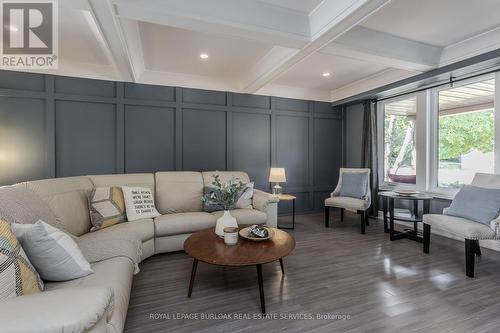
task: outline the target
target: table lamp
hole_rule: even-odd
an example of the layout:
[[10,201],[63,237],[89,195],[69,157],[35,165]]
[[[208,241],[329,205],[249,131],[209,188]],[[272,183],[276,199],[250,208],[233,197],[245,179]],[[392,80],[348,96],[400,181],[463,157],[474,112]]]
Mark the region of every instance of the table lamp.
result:
[[285,169],[283,168],[272,168],[270,169],[269,182],[275,183],[275,184],[273,188],[273,193],[274,195],[278,195],[282,194],[282,187],[278,184],[281,183],[286,182]]

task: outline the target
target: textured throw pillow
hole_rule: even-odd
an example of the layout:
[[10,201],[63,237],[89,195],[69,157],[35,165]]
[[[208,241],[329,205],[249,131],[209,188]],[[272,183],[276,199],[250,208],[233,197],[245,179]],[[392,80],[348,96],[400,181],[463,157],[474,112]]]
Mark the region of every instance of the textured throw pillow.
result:
[[[203,201],[203,211],[211,213],[212,212],[223,210],[223,207],[220,205],[208,203],[205,201]],[[204,196],[206,196],[215,191],[216,189],[213,187],[208,186],[204,186],[203,190],[204,194]]]
[[351,197],[356,198],[363,199],[366,194],[366,189],[368,181],[368,173],[354,172],[342,172],[341,186],[339,196],[346,197]]
[[127,220],[131,221],[148,218],[152,218],[156,217],[160,215],[155,207],[154,198],[151,189],[142,187],[133,187],[123,186],[122,189],[125,201]]
[[95,231],[104,228],[126,221],[125,205],[122,190],[120,187],[96,187],[91,193],[89,197],[90,216],[92,225],[91,231]]
[[21,245],[14,235],[8,222],[0,219],[0,299],[4,299],[24,295],[36,293],[43,290],[43,283],[39,275],[29,260]]
[[70,236],[62,231],[42,221],[38,221],[34,224],[12,224],[12,230],[20,242],[34,266],[38,271],[44,280],[55,281],[65,281],[74,279],[89,275],[93,272],[88,262],[84,257],[78,246]]
[[252,208],[252,201],[254,189],[254,182],[250,182],[244,185],[246,186],[238,193],[238,198],[235,205],[235,208],[244,209]]
[[477,222],[489,225],[491,221],[498,217],[500,210],[500,189],[493,189],[485,188],[469,185],[464,185],[454,198],[449,209],[443,214],[453,216],[460,217]]

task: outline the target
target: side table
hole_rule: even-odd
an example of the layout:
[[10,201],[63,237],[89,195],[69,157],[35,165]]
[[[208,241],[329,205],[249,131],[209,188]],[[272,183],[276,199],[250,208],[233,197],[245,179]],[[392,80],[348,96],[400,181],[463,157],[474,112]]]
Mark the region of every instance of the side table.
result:
[[[415,195],[407,196],[400,195],[394,192],[387,191],[385,192],[380,192],[378,195],[382,198],[383,202],[384,231],[390,234],[390,240],[393,241],[403,238],[407,238],[419,242],[423,242],[423,237],[418,232],[417,223],[423,221],[418,209],[419,200],[423,202],[423,214],[428,214],[430,210],[430,203],[433,197],[424,193],[416,193]],[[410,217],[403,217],[395,216],[394,209],[394,200],[407,200],[412,202],[412,213]],[[398,231],[394,229],[394,221],[413,222],[413,230]],[[387,216],[389,212],[389,217]]]
[[286,194],[280,194],[278,195],[277,195],[280,201],[292,201],[292,227],[283,227],[278,225],[278,228],[281,229],[289,229],[293,230],[294,229],[295,221],[295,203],[296,197],[292,195]]

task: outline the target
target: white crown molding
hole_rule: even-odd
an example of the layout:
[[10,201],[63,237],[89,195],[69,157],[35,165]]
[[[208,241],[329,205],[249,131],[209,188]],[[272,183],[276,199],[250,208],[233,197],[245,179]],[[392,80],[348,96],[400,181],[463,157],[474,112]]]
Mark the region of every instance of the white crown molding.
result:
[[500,26],[494,28],[459,42],[448,46],[443,49],[440,60],[440,67],[441,67],[472,57],[500,48]]
[[419,72],[412,72],[404,70],[390,68],[377,73],[361,80],[359,80],[335,90],[332,91],[330,95],[330,101],[333,102],[341,100],[379,87],[388,84],[413,76],[419,74]]
[[290,98],[310,100],[318,101],[331,102],[330,91],[326,90],[312,89],[303,88],[288,86],[273,84],[268,84],[255,93],[255,94],[272,96]]

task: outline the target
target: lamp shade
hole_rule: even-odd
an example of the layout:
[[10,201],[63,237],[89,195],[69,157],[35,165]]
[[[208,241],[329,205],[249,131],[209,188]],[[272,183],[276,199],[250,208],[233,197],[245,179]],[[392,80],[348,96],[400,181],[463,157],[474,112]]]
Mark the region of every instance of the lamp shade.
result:
[[273,182],[277,183],[286,182],[285,169],[283,168],[272,168],[270,169],[269,182]]

